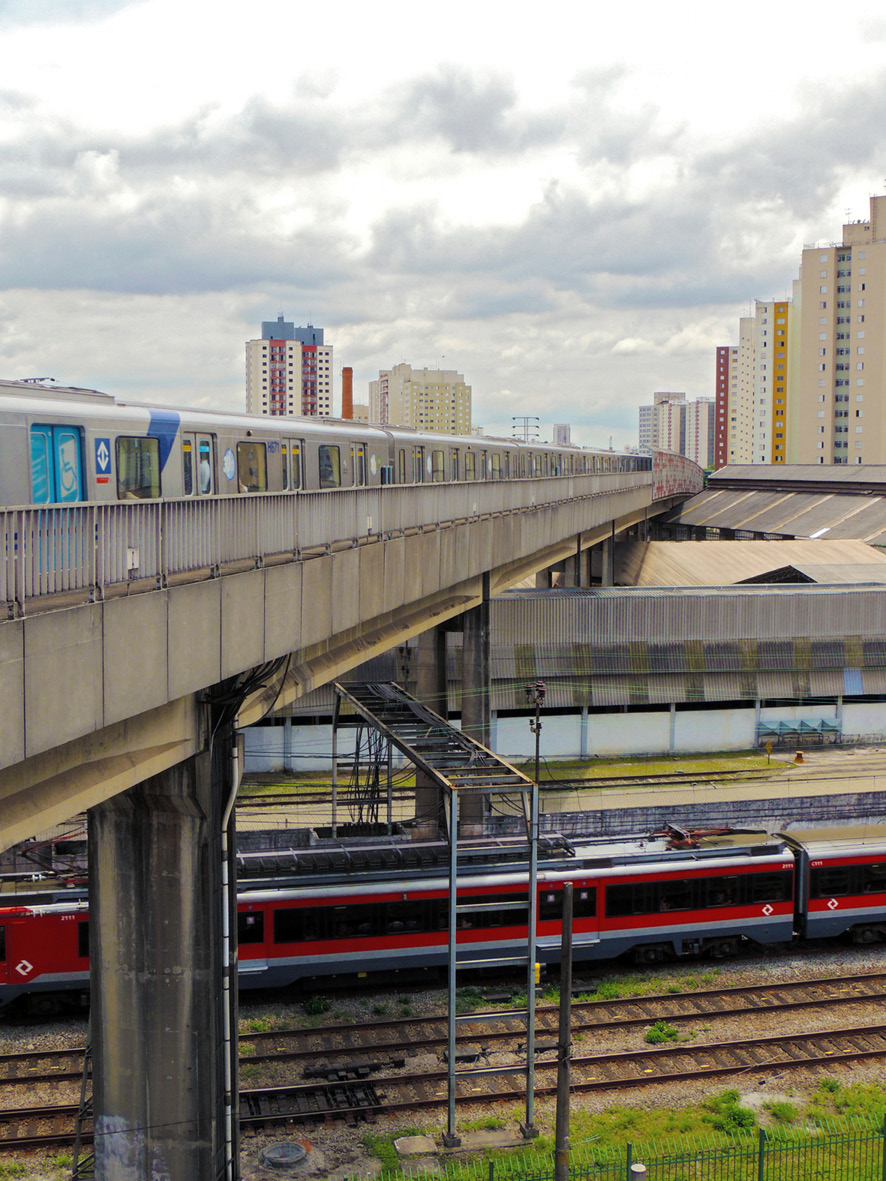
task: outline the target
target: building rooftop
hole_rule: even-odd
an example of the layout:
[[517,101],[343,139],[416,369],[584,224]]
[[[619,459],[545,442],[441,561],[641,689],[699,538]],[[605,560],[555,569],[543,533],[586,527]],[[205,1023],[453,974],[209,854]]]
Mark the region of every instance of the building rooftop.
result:
[[615,580],[618,584],[633,586],[706,586],[753,582],[807,582],[841,584],[886,583],[886,554],[858,540],[789,540],[773,541],[630,542],[616,547]]

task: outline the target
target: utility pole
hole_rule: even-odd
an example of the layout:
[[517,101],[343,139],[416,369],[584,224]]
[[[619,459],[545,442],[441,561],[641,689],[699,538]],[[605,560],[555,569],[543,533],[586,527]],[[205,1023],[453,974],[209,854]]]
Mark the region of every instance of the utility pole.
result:
[[535,757],[535,779],[532,790],[529,823],[530,858],[529,877],[528,937],[527,941],[528,963],[526,1030],[527,1076],[526,1121],[522,1129],[525,1140],[538,1136],[534,1115],[535,1061],[536,966],[537,944],[539,804],[540,736],[541,729],[540,709],[545,699],[546,689],[544,682],[539,679],[526,687],[527,702],[535,708],[534,721],[529,723],[536,740]]
[[534,684],[527,685],[525,692],[529,705],[535,707],[535,715],[534,722],[530,721],[530,728],[535,737],[535,783],[539,785],[540,765],[540,734],[542,727],[540,720],[540,709],[544,702],[546,695],[546,687],[544,681],[537,679]]
[[572,980],[573,883],[566,882],[563,889],[560,980],[558,1055],[554,1181],[569,1181],[569,1135],[571,1068],[571,1004]]

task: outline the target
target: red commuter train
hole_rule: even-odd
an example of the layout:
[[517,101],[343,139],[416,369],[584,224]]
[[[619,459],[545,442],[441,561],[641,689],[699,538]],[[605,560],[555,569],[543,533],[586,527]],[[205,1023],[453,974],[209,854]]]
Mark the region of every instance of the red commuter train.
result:
[[[563,883],[574,885],[573,945],[575,961],[612,960],[625,955],[642,964],[686,957],[731,955],[744,947],[845,935],[862,944],[886,938],[886,831],[867,828],[779,834],[735,833],[704,838],[690,848],[668,837],[591,843],[549,853],[538,866],[537,959],[552,964],[559,960]],[[280,988],[330,977],[441,967],[448,956],[448,876],[437,867],[433,871],[381,870],[340,878],[316,875],[277,883],[240,883],[238,898],[238,967],[240,988]],[[33,898],[0,908],[0,1007],[21,999],[34,1012],[49,1012],[84,1001],[89,982],[88,904],[84,897],[66,899],[55,894],[43,904]],[[458,881],[458,942],[460,960],[481,962],[525,953],[529,902],[526,864],[476,866]]]

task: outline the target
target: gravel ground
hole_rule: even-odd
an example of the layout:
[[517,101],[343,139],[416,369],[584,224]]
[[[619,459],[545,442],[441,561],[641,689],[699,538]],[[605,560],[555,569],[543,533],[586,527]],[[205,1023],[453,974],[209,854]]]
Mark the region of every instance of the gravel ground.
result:
[[[349,1126],[337,1123],[305,1133],[299,1129],[273,1131],[268,1135],[245,1136],[240,1150],[243,1181],[256,1181],[281,1174],[334,1180],[377,1175],[378,1164],[361,1143],[368,1125]],[[624,971],[626,975],[653,983],[649,991],[666,992],[668,986],[715,970],[716,979],[700,987],[767,983],[886,970],[886,948],[843,948],[829,952],[772,954],[723,965],[696,964],[660,970]],[[251,1023],[270,1028],[331,1023],[364,1024],[376,1019],[403,1015],[407,999],[410,1013],[418,1017],[446,1013],[446,992],[437,989],[333,999],[332,1011],[319,1018],[307,1018],[300,1004],[246,1003],[241,1006],[241,1028],[247,1033]],[[810,1012],[789,1012],[779,1018],[765,1011],[714,1023],[710,1017],[673,1021],[683,1038],[704,1041],[759,1036],[804,1029],[810,1020]],[[701,1080],[673,1086],[657,1085],[619,1093],[599,1093],[575,1098],[573,1105],[595,1113],[615,1105],[672,1108],[700,1102],[711,1095],[712,1083]],[[0,1053],[67,1046],[85,1041],[86,1024],[78,1019],[20,1028],[0,1022]],[[742,1089],[743,1102],[759,1109],[774,1098],[788,1098],[797,1105],[818,1084],[818,1071],[755,1073]],[[265,1145],[297,1141],[309,1147],[308,1159],[292,1175],[263,1168],[258,1160]],[[882,1005],[859,1004],[846,1011],[820,1009],[815,1022],[820,1028],[882,1021]],[[59,1154],[48,1157],[19,1157],[23,1181],[55,1181],[68,1175],[68,1167],[56,1163]],[[367,1129],[381,1135],[420,1124],[432,1132],[445,1127],[445,1108],[434,1121],[422,1114],[414,1123],[404,1116],[381,1117]],[[602,1052],[643,1047],[641,1029],[596,1034],[592,1046]],[[516,1136],[524,1111],[521,1107],[510,1112],[481,1106],[459,1111],[460,1124],[493,1114],[504,1119]],[[883,1081],[882,1062],[834,1068],[834,1076],[844,1081]],[[536,1122],[542,1132],[551,1133],[554,1125],[554,1101],[540,1100],[536,1107]],[[608,970],[592,974],[583,969],[576,972],[576,983],[622,975]],[[26,1102],[40,1102],[39,1089],[28,1087]],[[576,1041],[575,1054],[589,1052],[589,1042]],[[11,1159],[0,1155],[0,1166]],[[4,1102],[13,1103],[7,1092]]]

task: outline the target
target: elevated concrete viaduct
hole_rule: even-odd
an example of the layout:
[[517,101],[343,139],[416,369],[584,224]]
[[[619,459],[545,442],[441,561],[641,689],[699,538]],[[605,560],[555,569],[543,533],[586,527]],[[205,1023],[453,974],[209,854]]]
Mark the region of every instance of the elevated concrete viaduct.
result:
[[[642,522],[700,487],[700,471],[687,463],[685,479],[654,500],[653,472],[621,473],[460,487],[393,488],[301,496],[294,498],[260,496],[199,504],[83,506],[58,511],[8,510],[4,517],[6,564],[0,575],[12,619],[0,624],[0,849],[87,808],[90,817],[91,931],[97,1175],[120,1181],[146,1177],[209,1179],[239,1176],[236,1137],[236,930],[230,889],[231,808],[238,777],[235,729],[345,673],[372,655],[467,611],[474,634],[482,635],[489,596]],[[483,717],[467,722],[483,733]]]

